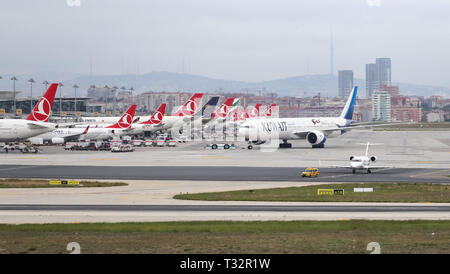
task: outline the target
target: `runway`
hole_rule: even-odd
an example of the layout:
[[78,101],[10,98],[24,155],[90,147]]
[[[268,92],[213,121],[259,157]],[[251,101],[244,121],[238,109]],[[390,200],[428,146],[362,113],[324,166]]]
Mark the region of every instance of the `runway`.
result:
[[0,165],[0,177],[7,178],[41,178],[90,179],[133,180],[179,180],[202,181],[271,181],[312,182],[316,181],[327,182],[404,182],[413,183],[418,182],[441,183],[450,183],[450,169],[412,168],[405,168],[374,170],[372,174],[368,174],[363,171],[352,174],[351,170],[342,168],[320,168],[320,175],[316,178],[301,178],[300,173],[306,167],[249,167],[227,166],[151,166],[147,167],[143,166],[74,166],[60,165],[56,166],[48,165]]
[[148,212],[165,211],[188,212],[245,212],[249,211],[254,212],[446,212],[450,213],[450,205],[387,205],[334,205],[330,206],[324,205],[206,205],[163,205],[61,205],[54,204],[50,205],[34,204],[4,204],[0,206],[0,211],[92,211],[111,211],[118,212],[127,211]]

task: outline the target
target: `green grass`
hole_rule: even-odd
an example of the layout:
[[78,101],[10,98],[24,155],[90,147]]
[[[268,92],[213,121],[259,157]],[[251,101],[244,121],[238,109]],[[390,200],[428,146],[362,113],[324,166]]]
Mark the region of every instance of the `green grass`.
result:
[[[245,190],[222,192],[201,193],[189,194],[180,194],[173,197],[176,199],[218,201],[276,201],[299,202],[414,202],[435,202],[443,203],[450,202],[450,185],[445,184],[393,183],[361,183],[359,184],[330,184],[309,186],[281,188],[259,189],[251,191]],[[317,195],[317,189],[344,189],[345,195],[341,196],[335,196]],[[371,193],[356,193],[352,190],[356,187],[372,187],[375,191]]]
[[73,187],[77,188],[82,187],[106,187],[121,186],[125,186],[129,184],[119,182],[109,182],[87,181],[79,181],[79,185],[50,185],[48,180],[21,179],[0,179],[0,188],[50,188]]
[[350,221],[300,221],[232,222],[228,221],[190,222],[129,223],[59,224],[48,224],[0,225],[0,253],[69,253],[65,249],[68,242],[80,242],[82,253],[242,253],[366,253],[367,244],[374,241],[380,243],[382,253],[450,253],[450,221],[374,221],[352,220]]

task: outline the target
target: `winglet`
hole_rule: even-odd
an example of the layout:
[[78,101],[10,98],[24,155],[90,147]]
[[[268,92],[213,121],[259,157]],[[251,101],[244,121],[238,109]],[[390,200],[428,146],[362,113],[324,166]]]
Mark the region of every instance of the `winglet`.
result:
[[81,135],[83,135],[87,134],[90,126],[89,124]]

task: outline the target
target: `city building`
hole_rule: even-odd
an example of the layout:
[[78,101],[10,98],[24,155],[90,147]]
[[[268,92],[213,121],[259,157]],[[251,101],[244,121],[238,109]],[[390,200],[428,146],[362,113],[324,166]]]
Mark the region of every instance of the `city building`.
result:
[[347,98],[352,90],[353,88],[353,71],[351,70],[341,70],[339,71],[338,72],[338,96],[341,98]]
[[391,97],[389,93],[385,91],[375,91],[372,95],[372,107],[373,119],[379,121],[391,121]]
[[376,58],[376,64],[366,64],[366,94],[368,98],[371,98],[373,93],[380,88],[381,85],[387,86],[391,86],[391,58]]
[[378,79],[377,74],[378,76],[376,64],[366,64],[366,94],[367,98],[371,98],[373,93],[378,90],[379,86],[378,83]]
[[387,85],[387,86],[391,85],[391,59],[389,58],[376,58],[376,64],[377,70],[378,76],[377,74],[378,81],[378,85]]

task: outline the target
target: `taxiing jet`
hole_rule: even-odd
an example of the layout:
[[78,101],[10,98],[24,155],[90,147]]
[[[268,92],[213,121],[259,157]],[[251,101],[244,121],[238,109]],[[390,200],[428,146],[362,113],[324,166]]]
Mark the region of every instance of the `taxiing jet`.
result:
[[371,163],[376,161],[378,157],[374,156],[369,156],[368,154],[370,142],[367,142],[366,147],[366,151],[364,156],[350,156],[349,161],[350,159],[350,162],[348,166],[335,166],[333,167],[342,168],[347,168],[352,169],[352,173],[356,173],[356,170],[364,170],[368,173],[371,173],[372,168],[373,169],[382,169],[393,168],[389,166],[379,166],[371,165]]

